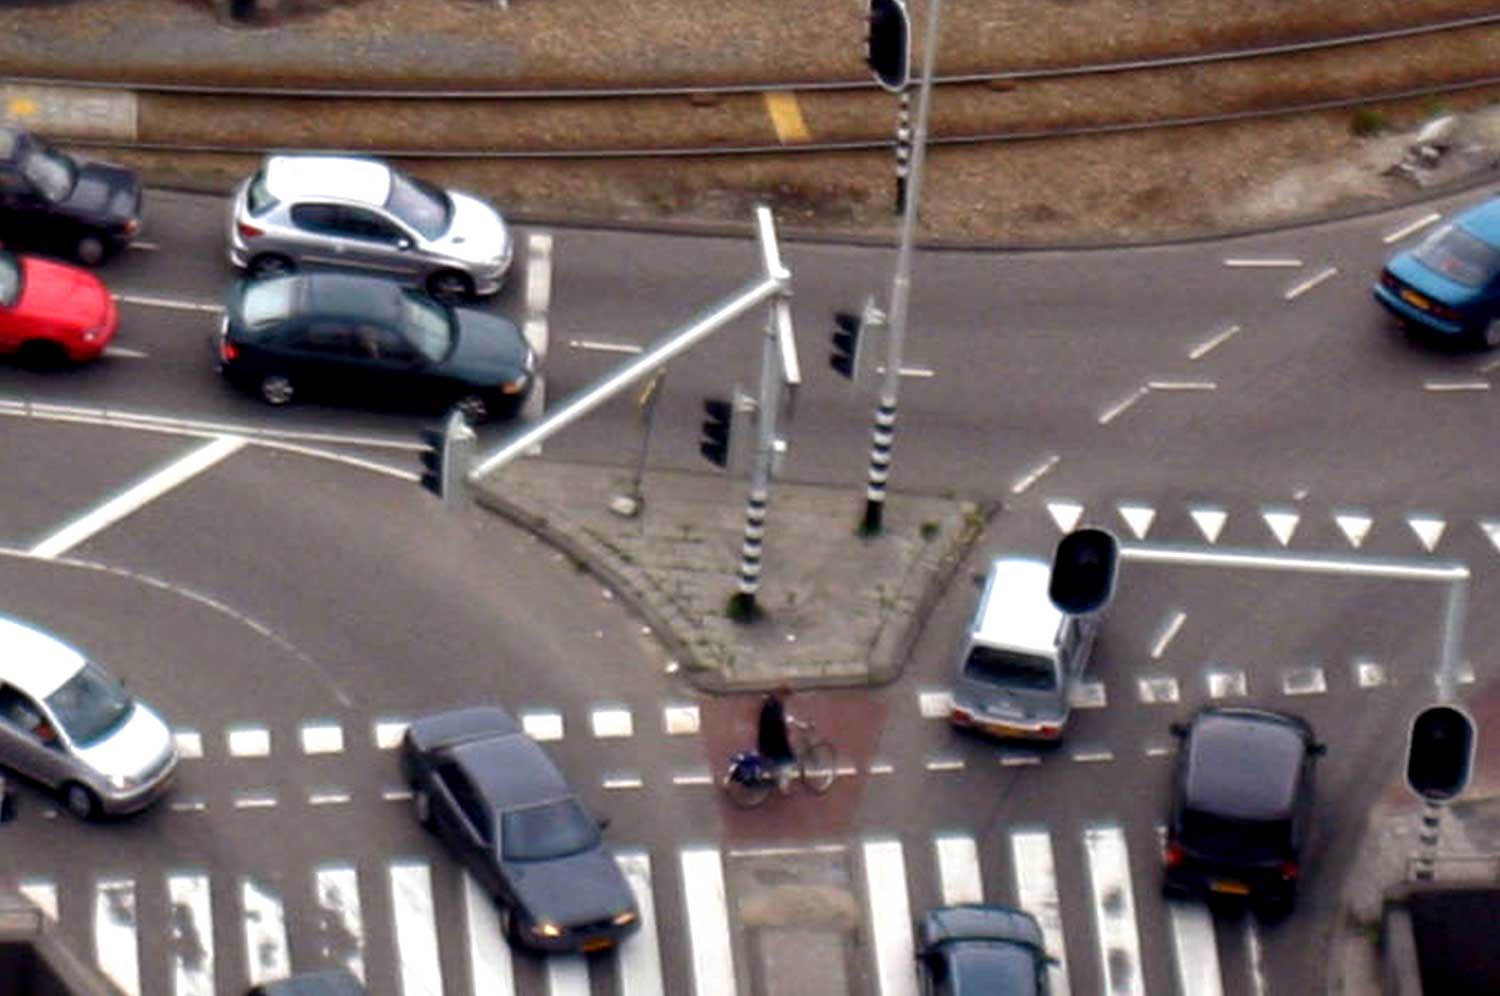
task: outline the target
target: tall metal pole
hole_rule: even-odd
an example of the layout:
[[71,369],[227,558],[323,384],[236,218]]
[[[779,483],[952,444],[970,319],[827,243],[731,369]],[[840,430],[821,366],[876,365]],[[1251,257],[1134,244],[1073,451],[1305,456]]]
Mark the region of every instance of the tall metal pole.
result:
[[899,251],[891,290],[884,380],[874,421],[865,510],[860,530],[863,535],[875,535],[882,531],[883,508],[894,440],[898,395],[908,311],[912,251],[925,163],[927,129],[938,34],[941,0],[928,0],[928,14],[910,174],[907,184]]

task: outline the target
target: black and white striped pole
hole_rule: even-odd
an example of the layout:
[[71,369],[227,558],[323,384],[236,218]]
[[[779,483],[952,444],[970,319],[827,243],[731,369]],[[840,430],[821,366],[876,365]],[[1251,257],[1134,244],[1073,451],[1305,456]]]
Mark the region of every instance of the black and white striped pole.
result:
[[[874,536],[883,530],[883,511],[891,464],[897,416],[897,405],[910,293],[913,246],[923,174],[932,79],[936,54],[941,0],[928,0],[928,18],[909,175],[903,187],[902,226],[897,262],[893,278],[887,327],[887,352],[883,382],[874,421],[864,514],[859,530],[862,535]],[[904,4],[899,0],[871,0],[871,61],[883,86],[893,82],[875,61],[876,34],[881,30],[877,10],[895,4],[899,9],[899,21],[885,15],[885,23],[897,23],[902,27],[889,33],[900,36],[900,51],[909,52],[909,35]],[[878,46],[882,51],[898,47],[890,40]],[[904,88],[906,65],[901,65],[899,76]]]
[[911,149],[910,100],[908,91],[910,56],[910,25],[905,0],[869,0],[866,62],[881,87],[899,96],[899,105],[895,147],[896,171],[895,213],[900,214],[905,210]]
[[899,95],[899,103],[895,153],[896,159],[896,187],[894,212],[900,214],[905,211],[912,141],[909,89],[903,88]]

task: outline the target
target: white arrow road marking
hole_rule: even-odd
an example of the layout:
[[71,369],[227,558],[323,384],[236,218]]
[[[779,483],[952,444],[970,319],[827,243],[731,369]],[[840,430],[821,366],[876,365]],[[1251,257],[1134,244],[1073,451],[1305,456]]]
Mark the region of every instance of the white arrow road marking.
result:
[[35,558],[52,559],[68,551],[240,449],[247,441],[241,436],[222,436],[193,451],[41,541],[29,552]]

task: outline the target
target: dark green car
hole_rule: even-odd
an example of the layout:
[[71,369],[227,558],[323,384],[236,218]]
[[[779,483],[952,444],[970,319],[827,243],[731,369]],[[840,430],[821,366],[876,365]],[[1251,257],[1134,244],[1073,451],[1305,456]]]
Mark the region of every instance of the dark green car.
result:
[[306,273],[238,283],[231,290],[215,347],[220,368],[227,379],[276,406],[304,397],[347,400],[379,407],[436,410],[457,406],[471,423],[517,411],[532,386],[537,359],[514,322],[481,310],[447,305],[421,292],[384,279],[344,274]]

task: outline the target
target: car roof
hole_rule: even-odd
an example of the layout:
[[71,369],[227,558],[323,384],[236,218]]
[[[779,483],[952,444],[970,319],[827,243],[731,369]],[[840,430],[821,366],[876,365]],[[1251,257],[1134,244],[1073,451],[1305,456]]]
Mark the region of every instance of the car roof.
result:
[[447,753],[456,760],[488,801],[500,811],[573,795],[560,772],[547,754],[525,733],[513,733],[463,742],[448,749]]
[[1043,654],[1052,653],[1063,616],[1047,595],[1051,568],[1041,561],[1024,558],[997,558],[992,562],[984,595],[977,612],[976,642]]
[[354,157],[277,155],[268,158],[263,169],[265,184],[272,197],[284,201],[312,199],[327,199],[379,205],[385,203],[392,183],[390,166],[376,160]]
[[404,289],[389,279],[354,274],[310,272],[295,276],[301,283],[294,295],[293,314],[318,314],[391,320],[398,314],[399,301]]
[[76,649],[47,632],[15,619],[0,616],[0,680],[37,699],[44,699],[80,670],[87,659]]
[[321,972],[301,974],[264,984],[253,991],[258,996],[365,996],[367,991],[352,974],[342,970],[331,970]]
[[1455,219],[1456,223],[1467,231],[1494,247],[1500,248],[1500,195],[1463,212]]
[[1312,738],[1310,726],[1295,716],[1254,709],[1207,708],[1199,712],[1190,727],[1183,799],[1187,808],[1233,819],[1266,820],[1285,818],[1291,813],[1300,781],[1301,766]]

